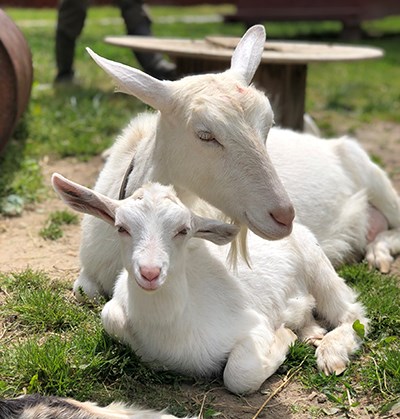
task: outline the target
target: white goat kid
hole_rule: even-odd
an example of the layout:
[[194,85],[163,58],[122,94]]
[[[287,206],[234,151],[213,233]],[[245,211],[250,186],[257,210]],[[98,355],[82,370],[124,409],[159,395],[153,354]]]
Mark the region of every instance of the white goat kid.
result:
[[[264,46],[265,32],[263,26],[254,26],[246,33],[234,52],[230,69],[223,73],[191,76],[177,81],[159,81],[136,69],[104,59],[90,51],[91,56],[116,82],[120,90],[136,97],[159,111],[155,114],[147,113],[135,118],[118,139],[94,189],[112,198],[117,198],[122,181],[134,155],[136,168],[127,176],[126,197],[144,183],[150,181],[174,185],[181,200],[192,208],[197,197],[204,199],[237,222],[249,227],[255,234],[268,239],[279,239],[290,233],[293,219],[293,208],[279,178],[281,179],[296,209],[297,221],[309,227],[315,235],[334,266],[363,257],[366,252],[369,262],[384,272],[389,271],[393,253],[400,251],[400,218],[399,199],[384,172],[371,162],[358,144],[346,138],[325,141],[312,136],[275,128],[271,129],[273,114],[268,100],[263,93],[249,85],[260,61]],[[76,292],[80,287],[90,298],[99,293],[110,294],[117,273],[121,267],[114,230],[91,217],[86,217],[83,224],[83,236],[80,255],[82,268],[74,288]],[[267,150],[264,144],[268,135]]]
[[[224,368],[224,383],[231,392],[240,393],[255,391],[283,362],[289,347],[298,334],[301,339],[318,345],[316,354],[319,368],[327,374],[342,372],[361,342],[352,326],[357,319],[366,326],[367,322],[362,305],[356,301],[355,294],[336,273],[312,234],[306,227],[297,224],[288,238],[273,242],[266,241],[253,234],[248,235],[253,251],[254,270],[250,269],[244,262],[239,263],[237,274],[230,273],[225,267],[226,247],[218,247],[207,241],[190,238],[202,238],[221,246],[233,240],[239,229],[233,225],[197,216],[181,203],[172,188],[158,184],[151,184],[139,189],[129,198],[117,201],[72,182],[59,175],[53,175],[53,186],[66,204],[79,211],[93,215],[106,222],[119,236],[118,244],[125,269],[117,281],[112,299],[105,306],[102,313],[103,324],[107,332],[130,345],[143,359],[184,373],[206,375],[219,373]],[[319,326],[313,315],[314,310],[321,321]],[[327,334],[322,325],[330,330]]]

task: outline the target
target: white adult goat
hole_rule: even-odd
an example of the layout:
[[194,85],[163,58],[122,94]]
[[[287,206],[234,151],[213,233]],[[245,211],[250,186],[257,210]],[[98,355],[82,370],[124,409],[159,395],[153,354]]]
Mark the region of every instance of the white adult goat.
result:
[[[230,69],[223,73],[191,76],[177,81],[159,81],[136,69],[104,59],[90,51],[91,56],[117,83],[120,90],[137,97],[160,112],[141,115],[133,120],[118,139],[95,187],[96,191],[117,199],[122,180],[134,156],[136,168],[128,175],[125,189],[127,196],[145,182],[152,181],[174,185],[181,200],[191,207],[198,196],[213,205],[237,222],[247,226],[260,237],[277,240],[290,233],[293,217],[293,208],[279,178],[281,179],[295,207],[298,221],[311,229],[334,266],[367,256],[369,263],[384,272],[390,269],[392,254],[400,251],[400,218],[399,199],[385,173],[371,162],[360,146],[350,139],[344,138],[327,141],[311,136],[277,128],[271,129],[273,114],[268,100],[263,93],[249,85],[260,61],[264,46],[265,32],[263,26],[254,26],[246,33],[234,52]],[[83,224],[83,236],[80,255],[82,269],[74,287],[75,291],[80,287],[91,298],[99,292],[109,294],[112,290],[115,278],[122,265],[118,255],[115,230],[92,217],[86,217]],[[268,136],[267,150],[264,144]]]
[[[118,245],[125,269],[118,278],[112,299],[103,307],[102,316],[103,324],[107,332],[130,345],[142,359],[180,372],[199,375],[217,374],[224,368],[224,384],[231,392],[240,393],[255,391],[283,362],[289,347],[296,338],[295,331],[303,341],[310,341],[318,346],[316,352],[318,367],[327,374],[342,372],[361,342],[353,328],[353,324],[357,319],[366,326],[367,322],[362,305],[356,301],[356,295],[337,274],[310,231],[305,226],[295,225],[292,234],[283,240],[270,242],[250,233],[249,239],[253,254],[254,270],[250,269],[245,263],[239,263],[237,273],[232,274],[224,266],[225,257],[224,250],[204,240],[191,240],[192,237],[205,239],[219,245],[229,243],[240,230],[236,226],[197,216],[184,206],[171,187],[151,184],[139,189],[128,199],[114,200],[55,174],[52,179],[53,186],[66,204],[78,211],[93,215],[106,222],[119,236]],[[319,320],[321,325],[314,319],[314,311]],[[327,334],[322,325],[330,330]]]

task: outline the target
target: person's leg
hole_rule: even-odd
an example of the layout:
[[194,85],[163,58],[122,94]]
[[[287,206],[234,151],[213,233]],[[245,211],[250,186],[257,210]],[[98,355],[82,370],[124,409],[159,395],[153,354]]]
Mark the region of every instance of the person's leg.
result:
[[[151,21],[143,5],[143,0],[118,0],[118,4],[121,10],[121,14],[124,20],[128,34],[130,35],[151,36]],[[135,55],[139,63],[147,73],[159,79],[174,79],[176,76],[176,68],[174,64],[164,59],[161,53],[141,53],[135,52]]]
[[79,36],[83,28],[87,12],[88,2],[87,0],[60,0],[58,12],[58,18],[56,32],[56,40],[55,49],[57,72],[55,82],[67,82],[72,80],[74,75],[74,68],[73,68],[75,49],[76,40]]

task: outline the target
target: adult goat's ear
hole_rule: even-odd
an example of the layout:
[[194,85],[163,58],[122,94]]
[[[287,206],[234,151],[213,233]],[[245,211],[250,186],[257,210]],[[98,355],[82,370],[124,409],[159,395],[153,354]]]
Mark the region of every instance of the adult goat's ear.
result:
[[231,70],[235,72],[248,85],[250,84],[259,65],[263,54],[266,35],[264,26],[260,25],[253,26],[245,33],[236,47],[231,60]]
[[95,216],[102,219],[113,226],[115,222],[115,211],[118,205],[117,202],[109,198],[90,189],[73,182],[58,174],[54,173],[51,180],[54,189],[61,198],[68,206],[77,211]]
[[94,52],[89,48],[85,48],[96,63],[115,81],[118,91],[134,96],[155,109],[160,110],[168,110],[171,102],[171,87],[173,82],[169,81],[161,81],[139,70],[123,64],[104,58]]
[[194,237],[205,239],[210,241],[218,245],[224,245],[229,243],[234,240],[234,239],[240,230],[240,228],[232,224],[228,224],[220,221],[206,218],[202,217],[192,214],[192,227],[194,230]]

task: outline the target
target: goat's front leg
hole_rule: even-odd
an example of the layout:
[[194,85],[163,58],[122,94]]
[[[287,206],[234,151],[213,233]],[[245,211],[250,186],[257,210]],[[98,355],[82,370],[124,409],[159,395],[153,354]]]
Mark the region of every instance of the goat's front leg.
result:
[[128,323],[127,316],[123,307],[115,298],[114,298],[105,304],[101,314],[102,323],[105,330],[109,335],[119,340],[126,342],[127,338],[127,325]]
[[237,342],[230,354],[224,372],[224,383],[227,389],[236,394],[241,394],[250,393],[258,390],[264,381],[274,373],[284,361],[291,344],[293,344],[297,337],[291,330],[282,326],[278,329],[273,331],[264,324],[256,328],[251,330],[250,334]]
[[348,366],[350,358],[361,345],[362,341],[353,327],[354,322],[358,320],[364,327],[366,333],[368,329],[368,320],[365,316],[365,310],[361,303],[357,301],[357,296],[353,290],[337,274],[329,263],[323,263],[322,257],[319,265],[316,265],[318,271],[314,273],[311,285],[313,295],[316,301],[316,309],[318,314],[329,326],[332,329],[318,341],[316,353],[318,368],[327,374],[341,374]]
[[361,345],[362,341],[355,332],[351,323],[344,323],[331,331],[324,336],[320,342],[316,350],[316,355],[318,368],[327,375],[333,374],[340,375],[347,367],[350,361],[351,356]]

